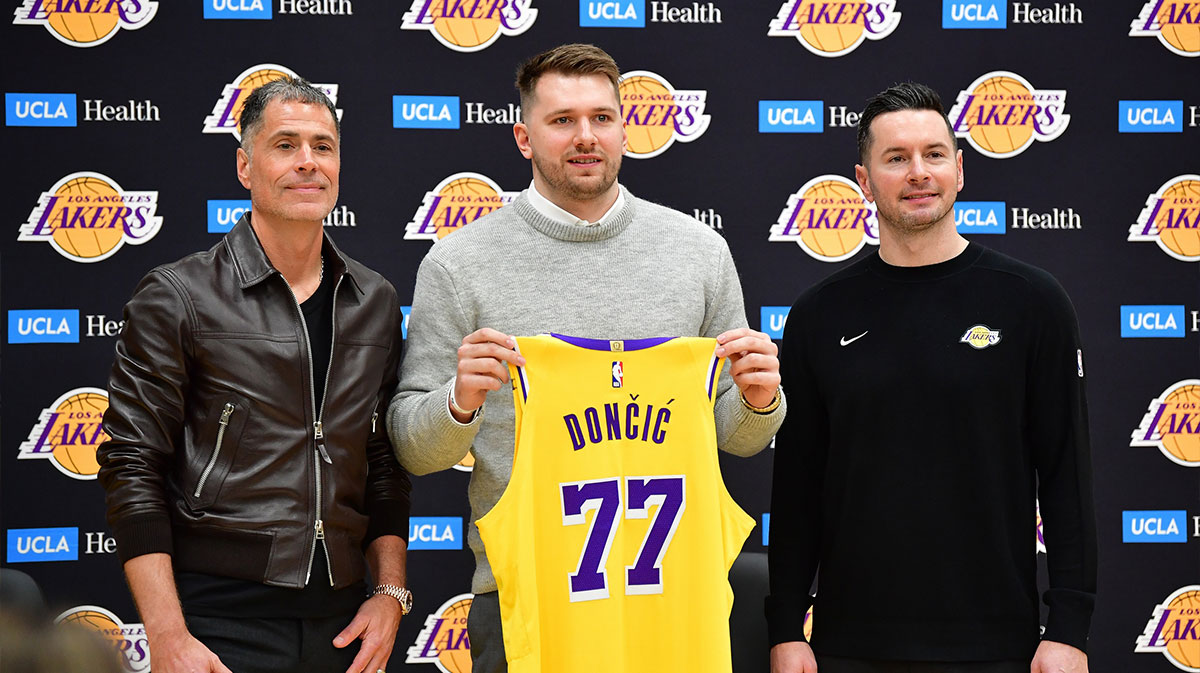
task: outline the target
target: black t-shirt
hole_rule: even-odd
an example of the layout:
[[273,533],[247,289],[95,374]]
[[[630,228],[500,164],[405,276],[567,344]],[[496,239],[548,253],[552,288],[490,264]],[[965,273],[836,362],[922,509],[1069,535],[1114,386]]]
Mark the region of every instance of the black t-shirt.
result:
[[[362,581],[343,589],[335,590],[330,585],[325,555],[319,542],[316,547],[307,586],[301,589],[272,586],[253,581],[194,572],[176,572],[176,579],[179,595],[185,614],[263,618],[289,617],[298,618],[314,618],[353,613],[365,598],[366,586]],[[320,409],[332,347],[334,274],[327,274],[314,294],[300,305],[305,320],[312,357],[313,379],[316,407]]]

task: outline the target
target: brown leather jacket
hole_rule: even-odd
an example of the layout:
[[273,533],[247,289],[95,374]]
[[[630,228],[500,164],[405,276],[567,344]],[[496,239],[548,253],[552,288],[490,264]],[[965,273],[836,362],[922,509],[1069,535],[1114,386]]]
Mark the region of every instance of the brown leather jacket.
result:
[[387,442],[383,413],[395,384],[401,348],[401,313],[395,289],[385,278],[339,252],[327,237],[324,242],[325,274],[335,274],[333,349],[322,409],[316,409],[308,339],[300,309],[284,278],[270,263],[246,216],[215,247],[152,270],[140,283],[124,312],[125,322],[109,383],[110,404],[103,427],[111,438],[98,449],[99,479],[106,490],[107,515],[122,560],[153,552],[172,553],[174,568],[297,588],[307,584],[314,553],[328,553],[331,584],[341,589],[365,577],[364,547],[381,534],[407,536],[410,482]]

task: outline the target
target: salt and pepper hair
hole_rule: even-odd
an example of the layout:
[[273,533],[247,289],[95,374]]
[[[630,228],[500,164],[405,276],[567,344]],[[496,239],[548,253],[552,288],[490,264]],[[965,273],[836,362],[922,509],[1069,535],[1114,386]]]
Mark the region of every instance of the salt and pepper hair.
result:
[[336,110],[328,96],[305,79],[298,77],[287,76],[267,83],[254,90],[245,100],[240,117],[241,148],[249,154],[254,136],[261,130],[263,115],[269,103],[273,101],[286,102],[298,102],[311,105],[323,106],[329,111],[336,130],[336,137],[340,140],[341,129]]

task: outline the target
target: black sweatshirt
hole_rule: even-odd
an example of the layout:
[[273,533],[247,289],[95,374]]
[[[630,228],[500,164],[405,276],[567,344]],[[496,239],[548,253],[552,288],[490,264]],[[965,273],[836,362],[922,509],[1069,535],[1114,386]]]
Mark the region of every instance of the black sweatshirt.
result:
[[[1031,658],[1039,640],[1035,499],[1040,498],[1050,585],[1043,598],[1050,608],[1044,638],[1085,649],[1096,588],[1096,539],[1082,354],[1073,306],[1061,286],[1046,272],[973,243],[953,260],[922,267],[894,267],[872,254],[804,292],[790,311],[782,347],[782,380],[790,409],[776,441],[771,511],[770,596],[766,599],[770,644],[803,639],[804,612],[814,603],[812,644],[817,653],[864,658],[949,661]],[[815,599],[808,595],[819,565],[820,577]]]

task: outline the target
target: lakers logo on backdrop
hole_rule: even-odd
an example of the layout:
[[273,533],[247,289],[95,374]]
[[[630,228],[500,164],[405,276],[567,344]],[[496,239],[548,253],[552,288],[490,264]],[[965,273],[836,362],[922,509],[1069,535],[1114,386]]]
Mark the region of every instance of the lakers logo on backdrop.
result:
[[108,395],[103,389],[88,387],[83,387],[71,390],[62,395],[40,413],[38,421],[30,431],[27,438],[19,447],[18,459],[47,459],[61,472],[71,478],[82,480],[95,480],[99,467],[96,457],[98,445],[110,438],[102,429],[102,418],[108,407]]
[[114,650],[120,652],[124,660],[124,669],[129,673],[149,673],[151,667],[150,652],[144,625],[140,623],[124,623],[113,613],[105,608],[93,605],[81,605],[65,611],[55,619],[55,624],[69,624],[81,626],[95,630],[111,642]]
[[856,0],[788,0],[782,4],[776,17],[769,24],[768,36],[781,37],[794,37],[809,51],[822,57],[838,57],[854,51],[866,40],[880,40],[890,35],[896,29],[902,14],[896,10],[896,2],[869,3]]
[[1147,0],[1142,7],[1138,17],[1131,22],[1128,35],[1134,37],[1156,37],[1165,48],[1178,55],[1188,57],[1200,57],[1200,5],[1194,2],[1181,1]]
[[1059,137],[1066,130],[1071,118],[1065,111],[1066,90],[1038,89],[1018,74],[1006,71],[992,71],[981,76],[960,93],[949,115],[956,137],[965,138],[972,147],[986,156],[999,159],[1014,157],[1025,151],[1034,141],[1049,142]]
[[1200,467],[1200,379],[1189,379],[1180,381],[1170,386],[1158,397],[1152,400],[1138,427],[1131,435],[1131,447],[1156,447],[1171,461],[1186,467]]
[[1155,607],[1142,635],[1136,639],[1135,653],[1160,653],[1176,667],[1182,670],[1194,672],[1200,671],[1200,585],[1192,585],[1179,588]]
[[1146,204],[1135,224],[1129,228],[1128,242],[1155,242],[1165,253],[1178,260],[1191,262],[1200,261],[1200,174],[1184,174],[1168,180],[1154,193],[1147,198]]
[[451,49],[462,52],[476,52],[487,48],[502,36],[517,36],[528,30],[537,18],[538,10],[532,7],[532,0],[513,0],[490,2],[483,2],[464,0],[413,0],[409,10],[403,16],[401,30],[429,30],[438,42]]
[[432,190],[427,192],[421,205],[407,226],[404,238],[415,240],[424,239],[437,241],[491,212],[511,202],[519,192],[505,192],[490,178],[482,174],[470,172],[460,172],[445,178]]
[[75,47],[94,47],[109,41],[120,29],[137,30],[150,23],[158,10],[158,2],[153,0],[24,0],[14,13],[13,25],[42,25],[59,41]]
[[710,124],[710,116],[705,113],[707,90],[676,90],[664,77],[652,72],[639,70],[623,74],[619,85],[621,113],[625,123],[627,142],[625,156],[633,158],[650,158],[662,154],[675,142],[691,142],[704,134]]
[[473,598],[473,594],[460,594],[449,599],[427,617],[423,628],[407,652],[406,664],[434,663],[443,673],[470,673],[472,669],[469,641],[467,631],[467,621]]
[[879,245],[875,209],[864,197],[858,185],[842,176],[827,174],[809,180],[796,192],[791,194],[776,223],[771,226],[769,240],[775,242],[795,242],[808,254],[819,261],[836,262],[850,258],[867,245]]
[[[211,113],[204,120],[203,133],[229,133],[240,141],[240,116],[246,99],[254,90],[267,83],[287,76],[298,77],[296,72],[282,65],[266,63],[252,66],[246,69],[225,86]],[[338,97],[338,84],[316,84],[312,85],[324,92],[336,107]],[[342,109],[337,109],[338,120],[342,118]]]
[[70,260],[83,263],[99,262],[115,254],[125,243],[140,245],[152,239],[161,229],[162,217],[156,215],[158,191],[126,191],[114,180],[100,173],[90,172],[76,172],[63,177],[41,196],[24,224],[20,226],[19,241],[48,243],[59,253]]

